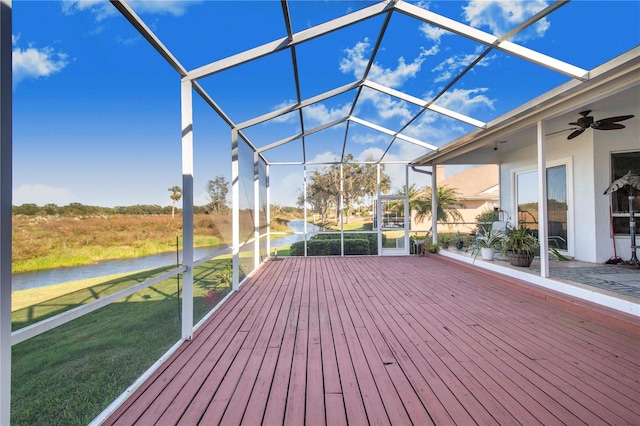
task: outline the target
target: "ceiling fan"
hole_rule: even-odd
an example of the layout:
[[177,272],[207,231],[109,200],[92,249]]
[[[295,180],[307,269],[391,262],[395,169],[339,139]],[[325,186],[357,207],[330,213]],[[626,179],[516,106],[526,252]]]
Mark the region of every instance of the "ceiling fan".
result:
[[617,122],[622,121],[635,117],[632,115],[627,115],[611,117],[595,121],[592,115],[590,117],[591,110],[587,110],[580,112],[581,117],[575,122],[568,123],[569,125],[578,126],[578,129],[570,129],[574,130],[568,137],[569,140],[574,138],[583,133],[586,129],[591,128],[598,130],[613,130],[626,128],[625,126]]

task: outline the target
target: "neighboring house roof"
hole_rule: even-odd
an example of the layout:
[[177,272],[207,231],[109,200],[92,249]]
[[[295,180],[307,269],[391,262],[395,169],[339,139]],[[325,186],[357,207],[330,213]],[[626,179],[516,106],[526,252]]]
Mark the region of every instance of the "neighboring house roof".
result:
[[438,179],[438,186],[445,186],[456,189],[459,200],[497,200],[499,196],[499,170],[498,165],[491,164],[470,168],[442,180]]

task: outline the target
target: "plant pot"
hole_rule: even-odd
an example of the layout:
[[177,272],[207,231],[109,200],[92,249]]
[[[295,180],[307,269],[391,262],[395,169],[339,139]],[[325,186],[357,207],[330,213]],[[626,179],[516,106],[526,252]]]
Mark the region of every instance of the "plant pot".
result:
[[495,251],[493,248],[487,247],[483,247],[479,250],[481,250],[481,256],[483,260],[486,260],[491,261],[494,259]]
[[509,262],[512,266],[523,267],[529,267],[533,261],[534,255],[533,253],[520,253],[508,252],[505,254]]
[[463,241],[459,241],[457,242],[456,243],[456,249],[460,250],[462,249],[464,244]]

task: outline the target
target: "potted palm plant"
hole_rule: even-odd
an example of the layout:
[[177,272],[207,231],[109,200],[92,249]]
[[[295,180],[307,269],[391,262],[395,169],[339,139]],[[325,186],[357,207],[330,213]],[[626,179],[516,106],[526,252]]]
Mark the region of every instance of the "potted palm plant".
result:
[[524,228],[508,228],[502,242],[502,252],[507,258],[509,262],[512,266],[525,267],[529,267],[531,264],[535,255],[536,251],[539,247],[539,240]]
[[451,243],[451,238],[449,235],[443,234],[439,236],[439,241],[442,248],[446,249],[448,248],[450,243]]
[[502,232],[488,232],[485,237],[480,237],[476,239],[473,252],[474,258],[480,253],[483,260],[488,260],[490,261],[494,259],[495,250],[501,248],[504,235]]

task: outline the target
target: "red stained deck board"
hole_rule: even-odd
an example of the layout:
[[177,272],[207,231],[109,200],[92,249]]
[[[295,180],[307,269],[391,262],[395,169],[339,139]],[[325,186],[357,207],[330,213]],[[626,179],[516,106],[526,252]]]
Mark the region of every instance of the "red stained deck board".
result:
[[[323,262],[322,270],[325,274],[325,278],[327,302],[327,307],[331,323],[331,331],[333,337],[337,364],[339,369],[340,384],[333,386],[338,386],[341,390],[347,417],[350,423],[355,424],[367,424],[367,415],[364,406],[362,396],[351,356],[349,351],[342,321],[337,307],[344,302],[343,301],[339,287],[346,284],[336,272],[330,262]],[[327,389],[331,385],[326,385]]]
[[[456,302],[456,305],[449,308],[445,305],[446,306],[441,307],[435,304],[430,307],[433,309],[441,309],[440,316],[444,317],[446,314],[454,315],[466,312],[465,305],[460,306],[460,302]],[[517,345],[517,341],[521,338],[522,334],[518,333],[510,337],[512,338],[508,340],[510,341],[512,345]],[[530,352],[529,348],[525,347],[520,347],[518,351],[514,352],[515,356],[519,353],[526,353]],[[469,354],[473,353],[473,347],[464,348],[463,352],[465,357]],[[498,335],[505,332],[505,331],[509,324],[501,324],[500,331],[495,335]],[[429,328],[432,332],[440,330],[439,329],[436,324]],[[525,360],[530,361],[529,365],[534,365],[535,367],[536,361],[534,360],[530,360],[526,357],[523,357]],[[456,329],[452,324],[450,329],[454,332],[460,333],[460,330]],[[486,361],[492,360],[485,355],[482,359]],[[484,369],[489,369],[489,365],[483,362]],[[536,348],[537,347],[544,344],[544,342],[537,342]],[[447,335],[442,335],[443,338],[437,339],[442,342]],[[560,402],[566,403],[570,403],[573,401],[568,401],[565,399]],[[452,346],[452,348],[459,348],[458,344]],[[574,395],[579,395],[579,392],[573,392]],[[592,417],[592,420],[596,420],[598,417]],[[510,377],[517,377],[517,374]],[[541,413],[538,410],[536,413],[537,414]],[[456,306],[460,309],[455,309]],[[591,403],[586,405],[591,406]],[[477,326],[475,329],[478,330]],[[487,326],[485,323],[485,327]]]
[[425,257],[288,258],[263,265],[212,317],[107,420],[106,424],[285,424],[423,424],[602,423],[635,424],[640,416],[640,359],[640,325],[636,319],[572,301],[503,276],[484,274],[436,255]]
[[[525,333],[526,329],[514,328],[509,324],[504,324],[499,327],[485,324],[485,327],[490,327],[495,336],[508,336],[508,342],[501,342],[503,347],[508,344],[518,351],[528,355],[523,359],[536,369],[542,365],[546,365],[550,373],[577,387],[590,383],[589,381],[574,380],[572,373],[577,362],[583,362],[584,358],[589,357],[591,352],[579,352],[574,349],[580,347],[590,346],[598,336],[594,336],[582,341],[571,334],[559,337],[549,338],[553,333],[553,329],[542,321],[538,321],[535,330],[529,330],[536,333],[530,337]],[[613,371],[615,368],[608,368],[595,357],[592,357],[590,369],[580,375],[597,377],[598,382],[603,386],[610,386],[610,396],[598,396],[595,400],[582,392],[578,400],[586,407],[601,406],[597,411],[612,421],[617,419],[607,414],[609,405],[619,405],[616,411],[624,414],[624,401],[629,405],[633,404],[634,400],[629,398],[617,389],[611,377],[601,373]],[[627,419],[631,419],[633,413],[627,411],[626,415]],[[554,349],[563,343],[561,351]],[[462,315],[466,310],[455,311]],[[632,393],[632,388],[626,390]],[[619,381],[618,386],[623,385]]]

